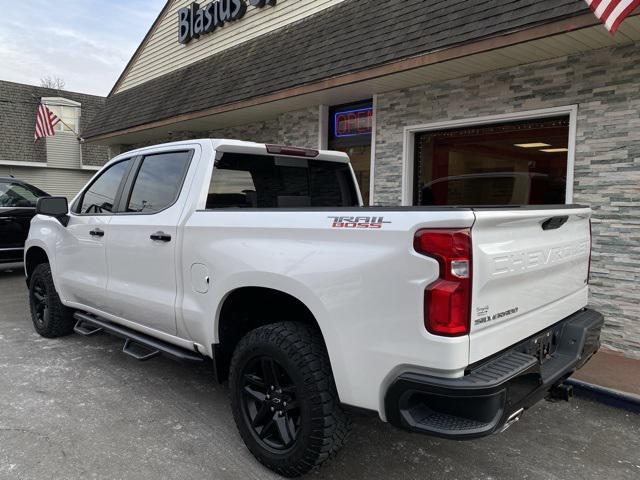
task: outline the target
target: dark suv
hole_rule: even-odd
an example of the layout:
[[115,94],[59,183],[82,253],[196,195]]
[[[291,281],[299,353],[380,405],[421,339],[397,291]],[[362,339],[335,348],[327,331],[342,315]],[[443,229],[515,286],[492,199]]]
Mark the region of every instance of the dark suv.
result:
[[30,222],[35,213],[36,199],[49,195],[43,191],[29,184],[13,178],[0,177],[0,263],[22,262],[24,245],[29,231]]

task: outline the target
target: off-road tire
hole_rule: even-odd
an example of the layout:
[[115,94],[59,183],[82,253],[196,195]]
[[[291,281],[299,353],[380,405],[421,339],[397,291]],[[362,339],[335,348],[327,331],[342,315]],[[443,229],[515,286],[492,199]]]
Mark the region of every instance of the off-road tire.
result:
[[[240,434],[251,453],[265,466],[279,474],[288,477],[301,476],[336,454],[347,440],[351,426],[351,417],[340,405],[326,349],[319,332],[311,326],[294,322],[282,322],[261,327],[249,332],[237,345],[231,361],[229,382],[233,415]],[[295,385],[296,400],[299,405],[299,426],[293,446],[283,452],[275,452],[259,440],[245,411],[247,407],[243,397],[246,384],[244,372],[248,365],[265,356],[273,358],[283,369]]]
[[[52,338],[64,336],[73,332],[75,322],[73,318],[73,311],[62,304],[55,288],[49,264],[45,263],[37,265],[29,278],[29,300],[31,316],[36,332],[42,336],[48,338]],[[45,306],[43,311],[39,299],[43,294],[45,297]]]

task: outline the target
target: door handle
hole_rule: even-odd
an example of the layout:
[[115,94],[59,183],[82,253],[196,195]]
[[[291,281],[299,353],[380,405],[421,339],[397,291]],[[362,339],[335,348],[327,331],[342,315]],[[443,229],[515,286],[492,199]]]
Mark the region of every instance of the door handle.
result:
[[155,241],[170,242],[172,237],[170,237],[172,236],[161,231],[160,231],[150,235],[150,239]]
[[99,228],[95,228],[89,232],[91,236],[102,237],[104,236],[104,231]]

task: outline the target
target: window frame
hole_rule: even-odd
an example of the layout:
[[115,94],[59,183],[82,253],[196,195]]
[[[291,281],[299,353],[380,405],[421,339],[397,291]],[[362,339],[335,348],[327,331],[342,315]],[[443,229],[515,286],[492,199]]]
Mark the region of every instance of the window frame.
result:
[[[124,187],[130,176],[132,169],[136,162],[139,156],[134,156],[123,158],[110,164],[96,175],[84,188],[73,203],[70,209],[71,213],[76,216],[112,216],[118,214],[118,209],[120,204],[120,200]],[[116,165],[126,161],[131,161],[120,182],[114,198],[114,211],[109,213],[83,213],[79,211],[83,202],[87,192],[107,171]]]
[[[74,108],[76,113],[74,121],[77,132],[75,132],[61,122],[58,123],[54,128],[56,133],[77,135],[80,130],[80,125],[82,114],[82,103],[63,97],[42,97],[41,102],[46,106],[51,109],[52,112],[57,115],[55,111],[56,107],[67,108]],[[61,113],[60,118],[66,122],[66,120],[63,113]]]
[[[374,94],[369,98],[363,99],[345,104],[320,105],[319,112],[319,140],[318,144],[320,149],[332,149],[328,146],[332,143],[332,136],[331,127],[333,122],[332,117],[337,109],[349,106],[370,105],[372,110],[370,141],[369,178],[369,195],[368,202],[363,202],[363,206],[375,206],[375,192],[376,158],[377,128],[378,95]],[[358,186],[359,196],[362,196],[362,190],[359,185],[359,182],[352,164],[352,169],[354,173],[354,180]]]
[[573,105],[559,107],[510,113],[481,117],[469,118],[408,126],[404,128],[403,143],[401,201],[401,206],[412,206],[414,198],[415,139],[417,134],[425,132],[494,124],[558,117],[569,117],[569,135],[568,142],[565,205],[571,205],[573,201],[576,142],[577,132],[577,121],[578,105]]
[[[182,148],[180,149],[172,150],[154,151],[142,154],[135,157],[131,168],[126,176],[127,178],[125,182],[120,196],[115,203],[117,205],[115,215],[129,216],[134,215],[156,215],[170,208],[175,205],[184,189],[184,183],[192,164],[193,158],[195,154],[195,150],[191,148]],[[189,153],[186,167],[180,180],[179,187],[176,194],[171,203],[164,207],[163,209],[151,212],[127,212],[126,209],[131,197],[139,173],[145,158],[156,155],[169,154],[175,153]]]
[[[340,164],[345,165],[348,171],[353,198],[358,204],[354,206],[326,207],[321,206],[319,207],[310,206],[306,207],[242,207],[234,206],[226,207],[206,208],[206,195],[202,207],[197,209],[198,212],[248,211],[309,211],[318,210],[345,209],[362,208],[362,198],[359,189],[355,188],[357,185],[357,179],[350,162],[346,161],[342,162],[338,161],[313,158],[295,157],[295,160],[306,160],[309,162],[320,162]],[[271,157],[275,160],[277,158],[289,159],[294,158],[289,156],[257,152],[219,151],[222,155],[229,154],[262,157]],[[213,164],[209,175],[209,179],[206,184],[209,188],[216,172],[217,165],[217,160],[223,157],[216,157],[216,161]]]

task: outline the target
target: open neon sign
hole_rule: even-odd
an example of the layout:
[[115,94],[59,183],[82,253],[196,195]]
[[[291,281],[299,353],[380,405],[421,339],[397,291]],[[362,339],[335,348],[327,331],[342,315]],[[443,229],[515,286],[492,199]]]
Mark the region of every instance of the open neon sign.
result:
[[372,133],[372,127],[373,109],[370,107],[365,108],[336,112],[334,115],[334,134],[336,138],[349,137],[359,135],[367,135]]

